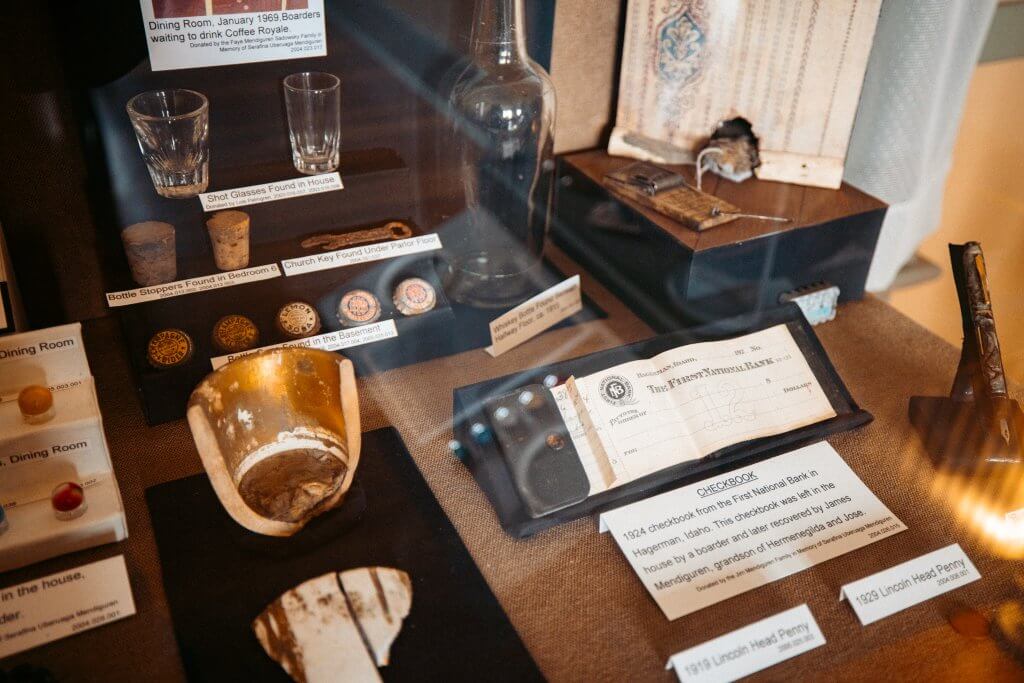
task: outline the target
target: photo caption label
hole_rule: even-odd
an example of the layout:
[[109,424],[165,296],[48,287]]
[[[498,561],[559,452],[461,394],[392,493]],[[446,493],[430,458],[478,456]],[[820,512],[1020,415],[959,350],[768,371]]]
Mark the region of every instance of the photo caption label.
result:
[[0,589],[0,658],[20,652],[87,630],[134,615],[136,611],[123,554],[111,558],[47,576],[39,579]]
[[724,683],[744,677],[824,645],[826,641],[813,615],[805,604],[754,623],[671,656],[666,668],[674,669],[680,681],[706,683]]
[[307,256],[284,260],[281,263],[285,276],[292,276],[407,255],[442,249],[440,237],[436,234],[428,234],[404,239],[361,246],[315,254]]
[[228,14],[213,14],[212,3],[176,3],[171,0],[141,0],[142,15],[152,71],[161,71],[321,56],[326,56],[324,0],[305,0],[279,3],[280,11],[245,11]]
[[866,626],[905,609],[980,579],[981,575],[958,543],[945,547],[896,566],[842,586],[840,598],[849,602],[862,624]]
[[277,263],[230,271],[157,285],[116,292],[108,292],[106,296],[109,307],[118,307],[171,298],[258,281],[276,278],[282,275]]
[[315,336],[249,350],[244,352],[211,358],[211,365],[215,370],[236,359],[262,351],[273,349],[293,347],[312,348],[328,351],[335,351],[396,337],[398,333],[394,320],[387,320],[350,329],[344,329]]
[[306,176],[262,184],[213,192],[207,192],[199,195],[203,210],[209,212],[316,194],[345,189],[338,172],[318,175]]
[[829,444],[822,442],[713,478],[683,487],[600,515],[601,531],[609,530],[633,568],[668,619],[673,620],[905,530],[906,526],[871,492]]

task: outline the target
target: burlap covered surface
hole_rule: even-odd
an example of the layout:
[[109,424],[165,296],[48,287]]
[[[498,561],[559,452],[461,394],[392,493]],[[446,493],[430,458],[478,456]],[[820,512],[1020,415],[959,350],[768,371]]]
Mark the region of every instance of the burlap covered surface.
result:
[[[450,454],[452,389],[522,368],[591,352],[650,336],[650,330],[602,288],[584,276],[584,288],[609,314],[608,319],[551,332],[494,360],[481,350],[384,373],[360,381],[364,431],[394,423],[401,433],[418,466],[545,675],[552,680],[674,680],[663,666],[672,653],[805,602],[819,622],[828,644],[759,674],[768,680],[828,678],[838,680],[998,680],[1024,677],[1024,670],[991,639],[969,640],[953,631],[945,617],[954,606],[965,604],[987,612],[1014,594],[1015,563],[998,558],[953,514],[954,501],[939,488],[906,419],[907,399],[912,394],[940,395],[948,391],[957,358],[956,350],[875,299],[843,306],[838,319],[816,330],[855,399],[876,416],[872,425],[830,440],[852,468],[909,528],[906,532],[672,622],[666,620],[609,536],[598,533],[595,519],[578,520],[522,541],[507,537],[471,475]],[[86,323],[86,342],[128,517],[130,536],[124,543],[75,554],[4,575],[0,583],[4,586],[124,552],[138,609],[137,616],[1,661],[3,669],[25,661],[49,667],[61,680],[181,680],[183,676],[161,581],[160,564],[143,496],[146,487],[203,470],[183,420],[151,428],[145,426],[116,324],[109,318]],[[979,568],[984,579],[867,627],[861,627],[849,606],[838,600],[840,585],[957,541]]]

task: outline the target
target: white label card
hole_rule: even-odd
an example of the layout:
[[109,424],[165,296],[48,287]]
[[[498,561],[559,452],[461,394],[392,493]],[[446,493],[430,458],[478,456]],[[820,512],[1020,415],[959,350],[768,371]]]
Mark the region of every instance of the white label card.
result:
[[610,530],[625,556],[668,619],[673,620],[739,594],[767,584],[905,530],[906,526],[870,491],[829,444],[823,442],[601,514],[601,530]]
[[73,349],[81,349],[80,330],[79,325],[67,325],[23,334],[6,338],[0,345],[0,363],[7,361],[23,361],[54,352],[66,352]]
[[111,558],[0,590],[0,659],[7,656],[133,615],[136,611],[123,554]]
[[106,296],[109,307],[118,307],[165,299],[258,281],[281,277],[279,266],[275,263],[243,269],[230,271],[157,285],[116,292],[108,292]]
[[336,351],[399,336],[394,320],[386,320],[349,329],[344,329],[315,336],[249,350],[239,353],[211,358],[211,365],[215,371],[230,361],[261,351],[278,348],[295,347],[313,348],[329,351]]
[[670,658],[667,668],[674,669],[680,681],[688,683],[723,683],[744,677],[823,645],[826,641],[813,615],[805,604],[754,623],[674,655]]
[[91,375],[81,337],[81,324],[74,323],[65,325],[0,337],[0,403],[15,400],[22,389],[29,384],[47,385],[53,392],[64,391],[79,385]]
[[907,608],[980,579],[979,572],[957,543],[848,584],[842,587],[840,599],[848,601],[863,625],[866,626]]
[[376,261],[406,255],[438,250],[442,248],[440,237],[436,234],[429,234],[398,240],[360,246],[299,257],[282,261],[282,266],[286,277],[298,275],[357,264]]
[[321,56],[326,55],[324,0],[248,0],[245,4],[232,0],[140,0],[152,71],[159,71]]
[[209,212],[333,191],[340,190],[344,187],[338,172],[318,175],[306,176],[268,183],[213,192],[201,193],[199,197],[204,211]]
[[490,327],[492,345],[484,349],[492,356],[496,357],[534,337],[582,310],[582,295],[579,275],[575,275],[524,302],[491,322]]

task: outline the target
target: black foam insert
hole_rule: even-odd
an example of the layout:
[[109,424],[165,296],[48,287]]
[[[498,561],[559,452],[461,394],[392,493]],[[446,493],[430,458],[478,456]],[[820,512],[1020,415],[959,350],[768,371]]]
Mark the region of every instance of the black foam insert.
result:
[[413,583],[412,609],[391,649],[391,663],[379,670],[384,681],[465,680],[528,681],[543,678],[455,530],[424,481],[395,429],[387,428],[363,434],[361,457],[354,485],[342,506],[316,519],[296,535],[286,539],[261,536],[248,531],[233,521],[221,506],[206,476],[197,475],[148,488],[146,495],[161,560],[164,584],[186,673],[192,681],[288,681],[288,676],[262,649],[250,627],[252,620],[282,593],[311,578],[327,573],[365,566],[387,566],[407,571]]

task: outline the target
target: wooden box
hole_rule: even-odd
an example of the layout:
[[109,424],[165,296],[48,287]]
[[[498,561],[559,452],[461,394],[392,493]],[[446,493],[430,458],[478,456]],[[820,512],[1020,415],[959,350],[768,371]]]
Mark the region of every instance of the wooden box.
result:
[[[560,158],[556,208],[552,229],[553,240],[659,332],[778,306],[780,294],[821,281],[840,287],[840,302],[861,298],[887,204],[844,183],[838,191],[750,179],[739,184],[709,174],[705,175],[703,189],[749,213],[788,217],[788,224],[742,218],[698,233],[648,208],[610,193],[601,182],[603,175],[633,162],[595,150],[566,155]],[[684,174],[695,185],[692,167],[669,167]]]

